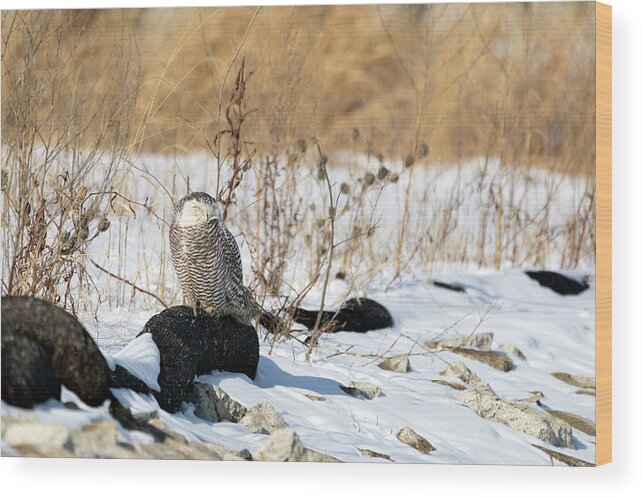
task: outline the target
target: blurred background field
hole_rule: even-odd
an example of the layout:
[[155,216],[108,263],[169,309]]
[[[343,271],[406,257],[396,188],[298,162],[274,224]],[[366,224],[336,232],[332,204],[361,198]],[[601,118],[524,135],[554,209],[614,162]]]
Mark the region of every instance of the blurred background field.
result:
[[205,190],[216,196],[243,252],[246,280],[259,295],[299,299],[333,279],[347,283],[346,293],[369,291],[376,280],[385,288],[444,269],[558,268],[594,271],[595,14],[593,2],[563,3],[392,5],[293,7],[4,11],[2,15],[2,118],[3,294],[33,294],[71,306],[93,295],[121,304],[143,290],[155,304],[180,301],[166,240],[174,202],[191,190]]
[[[594,116],[594,10],[592,2],[554,3],[286,7],[242,8],[202,8],[3,12],[3,141],[8,142],[21,122],[12,113],[14,86],[24,84],[17,75],[25,63],[48,90],[60,90],[54,102],[42,101],[43,114],[55,107],[51,132],[64,132],[70,107],[80,106],[73,118],[88,129],[78,138],[90,145],[103,123],[90,119],[118,84],[123,108],[119,110],[118,127],[131,126],[130,144],[138,151],[173,154],[205,148],[216,132],[219,98],[228,103],[230,88],[220,89],[231,60],[239,48],[253,74],[248,82],[247,105],[252,111],[245,124],[245,138],[261,153],[280,152],[315,132],[328,153],[352,148],[356,129],[361,151],[393,158],[415,155],[419,146],[427,144],[432,161],[451,164],[473,156],[493,155],[512,165],[538,165],[582,173],[593,172]],[[69,72],[51,72],[52,64],[65,64]],[[28,54],[37,38],[43,44],[31,58]],[[131,105],[132,123],[121,123]],[[72,88],[84,81],[88,84],[81,94]]]

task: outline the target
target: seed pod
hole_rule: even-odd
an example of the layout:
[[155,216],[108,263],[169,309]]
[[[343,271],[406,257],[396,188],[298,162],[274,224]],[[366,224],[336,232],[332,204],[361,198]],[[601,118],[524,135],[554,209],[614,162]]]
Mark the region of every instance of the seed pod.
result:
[[384,157],[382,153],[380,152],[378,152],[375,157],[376,157],[380,164],[384,162]]
[[390,177],[390,182],[393,183],[397,183],[399,180],[399,174],[397,173],[393,173]]
[[85,214],[85,218],[86,218],[88,222],[90,222],[95,218],[96,214],[94,209],[92,208],[90,208],[86,210]]
[[413,155],[409,154],[410,155],[407,155],[404,161],[405,167],[409,168],[410,167],[415,163],[415,158]]
[[61,254],[65,255],[69,255],[70,254],[74,251],[75,247],[75,242],[76,244],[75,238],[70,238],[64,242],[61,247]]
[[108,218],[107,217],[103,217],[99,223],[98,227],[98,231],[100,232],[104,232],[108,230],[110,226],[110,222]]
[[1,172],[0,177],[0,189],[3,193],[4,192],[8,189],[9,180],[9,176],[7,171],[3,169]]
[[297,146],[301,153],[304,154],[306,153],[307,149],[307,142],[305,139],[301,138],[297,140]]
[[378,180],[382,181],[383,180],[387,178],[389,176],[390,172],[385,166],[381,166],[378,170],[377,175]]
[[324,165],[322,164],[320,164],[317,169],[317,179],[320,180],[324,180],[326,176],[326,169]]
[[349,185],[345,182],[343,182],[340,186],[340,192],[345,195],[349,195],[351,190]]
[[369,172],[367,172],[364,177],[364,181],[365,185],[369,186],[373,184],[375,181],[375,176],[373,173]]
[[358,128],[356,127],[354,127],[352,131],[352,141],[355,143],[359,141],[360,137],[360,132]]
[[87,240],[87,239],[89,235],[89,231],[87,226],[81,226],[77,234],[77,240],[82,242],[83,241]]
[[79,201],[84,200],[87,194],[88,190],[86,186],[82,186],[80,190],[77,192],[76,197],[76,201],[79,202]]
[[429,153],[429,148],[427,144],[426,143],[422,143],[418,148],[418,155],[423,158],[424,157],[426,157]]
[[320,159],[320,165],[326,166],[328,162],[328,157],[326,154],[322,154],[321,158]]

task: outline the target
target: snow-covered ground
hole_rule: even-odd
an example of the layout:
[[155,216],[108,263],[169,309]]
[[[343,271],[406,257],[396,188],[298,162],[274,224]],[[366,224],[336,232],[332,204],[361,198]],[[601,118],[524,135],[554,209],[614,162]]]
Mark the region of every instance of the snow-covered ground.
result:
[[[571,412],[594,421],[595,398],[551,376],[555,371],[594,377],[594,287],[579,296],[560,296],[515,270],[496,272],[444,273],[439,279],[466,287],[464,294],[431,286],[425,278],[411,281],[392,291],[374,287],[371,297],[386,305],[396,321],[393,328],[360,334],[347,332],[325,335],[308,364],[304,359],[305,350],[297,341],[280,342],[271,350],[270,338],[262,340],[258,374],[254,381],[241,374],[214,372],[198,380],[217,385],[247,407],[263,401],[272,404],[307,446],[345,461],[380,461],[360,454],[360,449],[370,449],[390,456],[395,462],[519,464],[550,464],[550,458],[530,444],[544,444],[536,438],[482,418],[453,398],[458,391],[433,382],[450,362],[462,361],[506,400],[527,399],[532,391],[541,391],[545,397],[540,401],[552,409]],[[157,410],[167,426],[191,439],[216,442],[232,448],[256,451],[269,436],[249,433],[241,425],[228,422],[210,423],[195,416],[189,404],[178,414],[164,413],[153,398],[121,390],[117,396],[138,412]],[[516,367],[507,373],[447,351],[432,355],[419,345],[437,337],[446,338],[471,334],[474,330],[494,333],[493,351],[501,344],[514,344],[524,353],[526,361],[512,356]],[[118,352],[131,341],[154,312],[113,309],[86,324],[106,355],[124,357]],[[109,416],[106,408],[71,411],[54,402],[35,410],[39,417],[72,425]],[[437,448],[428,456],[396,440],[397,431],[408,425]],[[381,386],[383,396],[370,400],[354,398],[341,391],[338,384],[349,385],[353,381],[366,381]],[[587,461],[594,461],[595,438],[573,429],[575,450],[553,448]],[[370,354],[391,356],[410,353],[411,372],[397,373],[380,369]],[[23,411],[2,403],[2,415],[16,415]],[[331,295],[340,295],[344,282],[333,281]],[[132,361],[142,356],[134,347]],[[323,401],[310,399],[306,394],[322,397]]]
[[[473,258],[458,266],[457,255],[478,240],[479,210],[488,203],[476,193],[497,191],[498,185],[514,186],[514,196],[521,199],[521,214],[535,221],[546,215],[543,225],[560,234],[583,200],[584,179],[558,178],[551,174],[532,169],[515,183],[495,165],[489,166],[493,185],[478,186],[481,164],[475,162],[464,169],[418,168],[412,183],[407,251],[418,255],[397,280],[391,276],[408,171],[402,173],[399,182],[371,192],[363,199],[360,217],[378,221],[375,235],[362,243],[371,247],[360,263],[367,276],[351,289],[345,280],[331,279],[326,302],[336,306],[348,297],[364,294],[387,307],[395,319],[394,327],[362,334],[347,332],[324,335],[307,363],[304,345],[292,340],[273,343],[271,337],[261,337],[261,356],[256,378],[217,371],[198,379],[216,385],[247,407],[264,401],[273,405],[306,446],[345,461],[387,461],[362,455],[364,449],[388,455],[394,462],[551,465],[551,458],[531,444],[546,445],[538,439],[480,416],[454,398],[458,391],[431,381],[446,378],[440,374],[451,362],[462,361],[506,400],[521,400],[540,390],[545,406],[595,420],[595,398],[552,376],[553,371],[595,377],[595,291],[592,258],[581,257],[581,270],[566,271],[571,277],[589,277],[590,289],[577,296],[561,296],[535,282],[503,260],[501,269],[477,269]],[[136,219],[124,208],[119,216],[110,215],[113,226],[90,245],[90,256],[103,267],[163,297],[170,305],[181,304],[181,296],[169,259],[166,225],[144,209],[132,205]],[[149,318],[162,309],[159,303],[87,265],[92,273],[91,291],[102,297],[78,315],[109,361],[119,363],[154,386],[158,365],[154,365],[154,345],[140,340],[130,345]],[[162,219],[171,220],[171,203],[159,187],[159,181],[172,192],[186,193],[178,185],[189,176],[192,190],[210,190],[215,168],[205,168],[203,157],[193,156],[179,167],[171,161],[147,158],[120,178],[130,197],[150,205]],[[211,423],[196,417],[188,403],[179,414],[164,413],[152,397],[119,390],[118,398],[137,412],[157,411],[165,425],[189,439],[215,442],[228,447],[256,451],[269,436],[250,433],[241,425],[228,422]],[[493,351],[499,351],[501,345],[517,345],[526,360],[509,353],[516,367],[506,373],[451,352],[430,352],[423,345],[433,339],[466,336],[475,332],[494,332]],[[250,246],[255,239],[239,236],[256,225],[256,186],[249,174],[228,224],[241,245],[246,282],[251,280],[258,256]],[[52,401],[34,410],[36,417],[77,427],[90,421],[110,417],[106,406],[88,409],[67,390],[63,400],[75,400],[82,410],[72,410]],[[296,292],[306,287],[314,257],[309,257],[304,233],[296,233],[287,257],[289,265],[283,275]],[[451,241],[454,260],[440,261],[422,255],[439,235],[426,230],[433,223],[443,222],[441,206],[457,205]],[[323,213],[324,191],[316,186],[314,166],[295,180],[304,202],[299,214],[312,217],[309,203],[318,202],[317,213]],[[550,448],[593,463],[596,438],[573,429],[575,450]],[[427,456],[397,440],[396,433],[406,425],[430,441],[436,449]],[[380,385],[383,396],[370,400],[351,397],[339,388],[356,380]],[[334,186],[347,181],[354,190],[366,171],[378,172],[375,164],[361,170],[337,168],[330,173]],[[391,372],[378,367],[379,358],[398,354],[410,354],[411,372]],[[546,247],[542,263],[554,270],[559,265],[566,246],[557,238]],[[357,219],[349,213],[338,218],[338,241],[349,235]],[[321,281],[305,297],[302,306],[317,310],[321,295]],[[525,240],[518,247],[520,253],[530,254],[531,227],[517,230],[515,236]],[[432,279],[465,287],[465,294],[433,286]],[[29,412],[2,403],[2,416],[24,416]],[[495,246],[490,224],[488,246]],[[145,439],[139,432],[126,437]],[[314,215],[306,226],[314,227]]]

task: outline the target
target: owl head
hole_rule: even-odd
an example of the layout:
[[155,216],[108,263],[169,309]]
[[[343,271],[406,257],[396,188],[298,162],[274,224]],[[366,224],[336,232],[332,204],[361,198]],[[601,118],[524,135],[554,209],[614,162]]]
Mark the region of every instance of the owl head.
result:
[[210,221],[213,218],[221,221],[221,213],[219,208],[215,199],[206,193],[202,192],[192,192],[184,197],[176,204],[175,211],[175,223],[183,227],[191,226]]

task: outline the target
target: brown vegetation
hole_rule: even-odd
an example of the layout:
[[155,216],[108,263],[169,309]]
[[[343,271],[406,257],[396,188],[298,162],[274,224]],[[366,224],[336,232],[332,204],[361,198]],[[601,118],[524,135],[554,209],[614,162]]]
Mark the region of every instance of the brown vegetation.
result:
[[[409,160],[429,152],[432,161],[454,164],[469,156],[500,156],[505,164],[540,164],[573,171],[593,172],[594,108],[594,12],[592,2],[555,4],[478,4],[286,7],[263,7],[248,30],[255,8],[157,9],[3,12],[3,60],[12,61],[26,50],[17,30],[44,30],[52,16],[65,16],[64,30],[47,33],[42,42],[72,54],[78,77],[93,81],[79,111],[91,117],[114,82],[122,83],[120,74],[106,70],[116,63],[113,50],[127,41],[140,73],[131,146],[141,150],[172,154],[207,147],[207,140],[217,135],[221,105],[228,102],[230,89],[223,84],[230,62],[242,43],[247,65],[253,70],[246,127],[246,139],[261,153],[283,151],[315,133],[329,154],[349,148],[351,137],[370,153]],[[64,123],[68,107],[77,104],[78,96],[71,92],[61,92],[58,106],[50,111],[59,124]],[[33,62],[32,71],[42,74],[58,64],[55,53],[48,51]],[[3,110],[18,81],[8,76],[5,63],[2,76]],[[3,111],[3,139],[20,125]],[[93,122],[80,138],[84,144],[91,143],[100,124]]]

